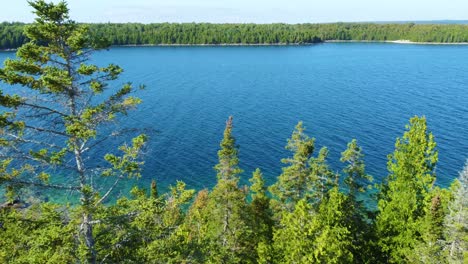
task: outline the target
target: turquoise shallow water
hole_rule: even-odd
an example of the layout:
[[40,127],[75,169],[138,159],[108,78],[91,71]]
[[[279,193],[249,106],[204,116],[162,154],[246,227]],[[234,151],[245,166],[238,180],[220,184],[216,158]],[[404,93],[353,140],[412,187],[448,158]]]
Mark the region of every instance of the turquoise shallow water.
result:
[[[99,64],[116,63],[124,68],[125,72],[118,83],[130,81],[136,84],[145,84],[147,89],[136,94],[144,100],[141,106],[121,122],[126,127],[150,127],[158,130],[150,139],[145,155],[146,164],[140,184],[147,184],[155,177],[163,187],[180,179],[196,189],[213,186],[215,178],[213,167],[216,163],[218,146],[227,116],[234,115],[234,134],[240,147],[240,165],[245,171],[242,179],[245,183],[255,168],[260,166],[270,183],[281,173],[281,159],[289,155],[284,146],[296,123],[302,119],[310,136],[315,137],[318,146],[326,146],[331,150],[329,159],[332,169],[339,172],[343,167],[339,161],[340,153],[352,138],[356,138],[363,148],[368,172],[378,180],[386,175],[386,156],[393,151],[396,137],[401,136],[410,117],[417,115],[425,115],[438,144],[440,162],[437,167],[438,184],[444,186],[457,176],[468,156],[468,46],[432,45],[409,45],[366,43],[329,43],[310,46],[260,47],[141,47],[115,48],[95,54],[94,61]],[[0,61],[15,53],[1,52]],[[108,149],[100,149],[98,153],[105,153]]]

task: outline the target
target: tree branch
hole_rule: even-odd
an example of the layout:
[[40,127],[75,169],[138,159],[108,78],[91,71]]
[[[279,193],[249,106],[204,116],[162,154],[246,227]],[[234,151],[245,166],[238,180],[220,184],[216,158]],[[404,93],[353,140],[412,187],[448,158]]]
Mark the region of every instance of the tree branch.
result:
[[65,117],[69,116],[67,115],[66,114],[56,110],[43,106],[32,104],[24,102],[20,103],[25,106],[26,106],[37,109],[46,110],[52,113],[54,113],[60,115],[64,117]]
[[93,205],[97,205],[103,202],[110,194],[116,186],[119,181],[123,178],[122,176],[118,176],[116,180],[113,184],[103,196],[100,200],[99,200]]
[[27,125],[24,126],[27,128],[41,132],[46,132],[54,134],[59,135],[66,137],[68,137],[70,136],[65,133],[57,131],[45,129],[45,128],[36,127]]

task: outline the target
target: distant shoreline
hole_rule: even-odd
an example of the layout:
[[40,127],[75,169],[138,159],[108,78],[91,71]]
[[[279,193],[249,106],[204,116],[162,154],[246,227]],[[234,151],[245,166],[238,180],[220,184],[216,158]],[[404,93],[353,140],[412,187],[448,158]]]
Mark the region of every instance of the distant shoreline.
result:
[[243,43],[232,43],[210,44],[135,44],[115,45],[110,46],[112,47],[163,47],[167,46],[168,47],[176,47],[205,46],[306,46],[320,44],[324,42],[316,42],[314,43],[257,43],[253,44]]
[[326,40],[321,42],[309,43],[260,43],[256,44],[240,43],[233,43],[211,44],[142,44],[138,45],[134,44],[120,45],[112,45],[112,47],[176,47],[205,46],[266,46],[309,46],[318,44],[329,43],[384,43],[405,44],[428,45],[468,45],[468,42],[455,42],[451,43],[443,42],[416,42],[408,40],[389,40],[385,41],[371,40]]
[[401,44],[405,44],[426,45],[468,45],[468,42],[450,42],[452,43],[444,42],[416,42],[408,40],[389,40],[385,41],[373,40],[326,40],[322,43],[386,43]]
[[[373,40],[324,40],[326,41],[311,43],[260,43],[256,44],[240,43],[233,43],[211,44],[136,44],[114,45],[109,46],[112,47],[192,47],[210,47],[227,46],[225,47],[234,46],[240,47],[245,46],[309,46],[318,44],[329,43],[384,43],[403,44],[426,45],[468,45],[468,42],[455,42],[451,43],[443,42],[416,42],[408,40],[389,40],[385,41]],[[18,49],[0,49],[1,53],[2,52],[16,51]]]

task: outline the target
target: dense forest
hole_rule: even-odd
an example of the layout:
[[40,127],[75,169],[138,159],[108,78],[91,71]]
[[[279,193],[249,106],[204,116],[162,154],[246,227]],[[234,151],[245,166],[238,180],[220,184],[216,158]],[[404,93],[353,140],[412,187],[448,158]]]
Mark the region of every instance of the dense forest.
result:
[[[48,3],[42,0],[30,2],[37,16],[36,22],[26,27],[24,33],[29,41],[19,48],[14,59],[7,59],[0,71],[1,86],[19,85],[30,91],[20,96],[7,89],[0,89],[0,200],[0,263],[468,263],[468,163],[448,189],[435,186],[438,151],[432,133],[428,130],[425,117],[412,117],[401,137],[396,140],[394,152],[388,155],[388,176],[380,183],[375,183],[367,173],[363,159],[364,152],[356,140],[352,140],[342,154],[343,172],[338,174],[328,167],[328,148],[316,149],[315,139],[307,135],[304,124],[300,121],[285,144],[291,155],[281,160],[283,168],[275,183],[267,187],[260,169],[253,171],[249,186],[239,186],[239,175],[244,171],[240,168],[233,117],[228,117],[218,152],[218,164],[213,164],[217,175],[213,189],[191,190],[182,182],[176,180],[168,193],[158,193],[157,181],[146,187],[134,187],[129,194],[111,203],[108,198],[115,194],[118,182],[140,177],[143,151],[148,138],[142,131],[120,131],[117,125],[120,116],[127,114],[141,102],[134,94],[139,89],[128,83],[115,90],[108,83],[118,78],[123,69],[113,64],[100,68],[90,63],[93,51],[107,47],[109,43],[101,40],[87,28],[70,20],[66,3]],[[60,190],[65,198],[70,192],[79,194],[79,203],[74,205],[41,200],[35,196],[34,188]],[[125,142],[114,152],[99,156],[93,151],[110,140],[122,141],[124,133],[133,133],[130,142]],[[66,182],[54,181],[57,170],[69,178]],[[110,179],[113,184],[103,185],[98,178]],[[367,206],[369,201],[376,206]]]
[[[320,24],[241,24],[177,23],[143,24],[132,23],[122,24],[109,23],[105,24],[86,24],[95,37],[108,39],[111,45],[130,45],[193,44],[302,44],[315,43],[330,40],[379,41],[402,40],[408,40],[416,42],[430,42],[453,43],[468,42],[468,25],[450,25],[412,24],[344,23]],[[0,49],[12,49],[17,48],[28,41],[22,32],[26,24],[2,22],[0,26]]]

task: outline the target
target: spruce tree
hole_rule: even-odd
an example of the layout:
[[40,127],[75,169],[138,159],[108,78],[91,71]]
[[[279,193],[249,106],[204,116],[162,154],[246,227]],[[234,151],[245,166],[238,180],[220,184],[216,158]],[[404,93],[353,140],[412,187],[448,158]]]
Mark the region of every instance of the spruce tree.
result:
[[354,139],[347,145],[347,149],[341,153],[341,157],[340,161],[346,163],[347,165],[343,171],[347,174],[344,181],[349,190],[350,197],[357,202],[357,200],[359,193],[365,192],[367,188],[372,180],[372,177],[365,172],[365,166],[363,158],[362,148],[358,145],[356,139]]
[[[76,227],[81,244],[80,251],[84,262],[96,263],[98,256],[95,245],[95,236],[92,226],[100,220],[93,217],[100,204],[106,200],[120,180],[139,176],[142,162],[138,160],[140,151],[147,138],[142,135],[135,137],[130,145],[123,144],[119,149],[121,154],[114,152],[99,157],[95,150],[113,137],[122,135],[122,131],[111,128],[117,117],[123,115],[140,103],[140,99],[129,95],[135,90],[130,83],[112,90],[109,82],[117,79],[123,70],[119,66],[112,64],[102,68],[90,63],[90,57],[94,51],[107,47],[105,42],[91,36],[86,26],[78,24],[69,18],[69,11],[66,2],[48,3],[43,0],[28,2],[33,7],[36,18],[33,23],[25,27],[25,34],[30,41],[18,49],[15,58],[5,60],[3,69],[0,69],[0,80],[16,87],[0,93],[0,104],[7,110],[0,116],[0,143],[3,149],[1,166],[5,173],[0,174],[0,184],[6,186],[10,199],[19,195],[22,187],[42,187],[79,192],[80,216]],[[100,176],[113,178],[114,183],[108,188],[98,184]],[[50,171],[58,171],[67,178],[60,181]],[[12,90],[23,91],[22,95],[11,94]]]
[[330,187],[330,183],[332,183],[334,175],[330,171],[326,162],[328,151],[325,147],[321,149],[317,157],[313,157],[313,153],[315,148],[315,139],[308,137],[305,133],[305,129],[301,121],[296,126],[285,148],[293,153],[293,157],[282,159],[282,163],[289,165],[283,168],[283,172],[278,178],[277,182],[270,188],[271,192],[279,201],[274,201],[273,208],[278,211],[286,210],[290,211],[294,210],[295,204],[300,200],[304,198],[317,205]]
[[354,259],[361,263],[370,263],[374,250],[370,248],[374,241],[372,232],[371,231],[371,214],[366,206],[363,202],[363,195],[369,187],[372,180],[372,177],[366,173],[362,150],[362,149],[354,138],[347,146],[347,148],[342,154],[340,161],[346,163],[347,165],[343,170],[346,176],[345,175],[344,183],[348,191],[347,197],[348,205],[348,209],[347,211],[349,214],[347,218],[349,222],[350,230],[353,236],[353,251]]
[[315,138],[309,138],[305,133],[305,129],[302,122],[299,122],[296,126],[291,137],[287,142],[286,149],[292,152],[294,157],[282,159],[281,162],[285,164],[289,164],[289,166],[283,168],[283,173],[278,178],[277,182],[271,188],[272,194],[276,196],[282,204],[282,208],[288,208],[290,211],[294,209],[296,203],[300,200],[308,196],[312,190],[313,186],[313,182],[310,178],[310,170],[309,163],[312,157],[315,147]]
[[379,244],[387,261],[394,263],[408,262],[408,257],[414,254],[414,248],[421,240],[422,224],[425,217],[427,205],[430,201],[432,188],[435,181],[435,174],[434,169],[438,158],[438,154],[432,133],[427,131],[426,119],[422,117],[412,117],[402,138],[397,139],[394,153],[388,156],[388,166],[389,174],[381,189],[381,196],[378,202],[378,211],[376,226],[379,239]]
[[219,163],[214,167],[217,172],[217,183],[209,195],[208,203],[204,211],[208,217],[206,225],[208,231],[206,235],[209,241],[209,249],[204,252],[208,252],[208,261],[219,263],[237,263],[240,261],[248,261],[253,259],[254,255],[253,250],[249,244],[251,236],[251,231],[249,227],[249,218],[248,209],[246,201],[246,193],[238,187],[239,175],[242,171],[239,166],[238,152],[238,148],[232,135],[233,121],[232,117],[229,117],[220,146],[221,148],[218,152]]
[[[186,239],[184,229],[184,221],[186,217],[185,209],[192,199],[194,195],[194,190],[187,190],[184,182],[177,181],[176,185],[170,188],[170,192],[164,195],[164,202],[162,208],[161,217],[158,219],[154,214],[148,213],[152,210],[144,210],[139,214],[144,214],[147,216],[138,220],[139,216],[135,219],[135,223],[141,222],[143,225],[139,230],[146,232],[142,236],[150,237],[152,239],[147,239],[148,243],[141,250],[145,258],[145,263],[157,262],[170,263],[179,263],[187,260],[187,252],[185,248],[185,243]],[[141,210],[141,207],[136,207],[135,212]],[[146,225],[152,222],[153,226]],[[150,200],[155,198],[150,197]]]

